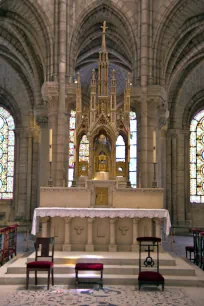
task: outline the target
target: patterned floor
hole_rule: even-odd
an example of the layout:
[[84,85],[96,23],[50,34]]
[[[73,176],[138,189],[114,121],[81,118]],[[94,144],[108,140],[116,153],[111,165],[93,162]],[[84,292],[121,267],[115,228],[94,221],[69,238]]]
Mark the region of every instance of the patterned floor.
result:
[[48,292],[45,287],[40,286],[38,289],[30,288],[34,290],[19,290],[9,295],[2,306],[27,306],[31,305],[36,306],[74,306],[72,305],[83,306],[131,306],[141,305],[150,306],[169,306],[167,305],[176,306],[190,306],[195,305],[184,289],[178,288],[172,288],[166,287],[164,292],[155,287],[143,288],[139,293],[138,289],[133,286],[106,286],[102,289],[95,288],[91,289],[69,289],[64,286],[54,286]]

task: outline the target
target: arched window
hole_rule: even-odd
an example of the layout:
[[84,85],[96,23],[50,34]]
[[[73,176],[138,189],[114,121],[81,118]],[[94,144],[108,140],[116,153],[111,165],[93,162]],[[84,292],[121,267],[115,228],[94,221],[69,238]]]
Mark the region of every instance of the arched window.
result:
[[119,161],[125,162],[125,143],[123,137],[120,135],[119,135],[116,142],[116,162],[120,162]]
[[13,199],[14,172],[14,158],[15,140],[15,136],[14,132],[15,128],[14,120],[10,113],[5,109],[2,107],[0,107],[0,199]]
[[83,136],[80,142],[79,151],[79,161],[89,161],[89,143],[88,139],[86,135],[83,135]]
[[75,163],[74,156],[74,139],[76,120],[76,111],[72,110],[71,112],[69,128],[69,160],[68,177],[68,186],[69,188],[72,184],[74,172],[74,161]]
[[204,203],[204,110],[201,111],[195,115],[191,122],[190,127],[190,202],[193,203]]
[[132,111],[131,111],[129,116],[130,120],[130,154],[129,173],[129,179],[132,187],[135,188],[136,188],[137,182],[137,124],[136,113]]

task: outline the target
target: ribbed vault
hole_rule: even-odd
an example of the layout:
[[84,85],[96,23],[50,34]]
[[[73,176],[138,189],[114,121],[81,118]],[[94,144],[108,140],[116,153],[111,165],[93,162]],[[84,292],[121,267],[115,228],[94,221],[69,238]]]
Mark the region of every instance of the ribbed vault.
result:
[[12,66],[18,74],[26,87],[32,104],[40,103],[40,89],[45,79],[48,79],[51,74],[50,67],[50,62],[51,58],[50,51],[51,40],[48,31],[47,32],[46,20],[36,2],[32,4],[30,0],[13,1],[11,0],[0,1],[0,56],[6,60],[8,64]]

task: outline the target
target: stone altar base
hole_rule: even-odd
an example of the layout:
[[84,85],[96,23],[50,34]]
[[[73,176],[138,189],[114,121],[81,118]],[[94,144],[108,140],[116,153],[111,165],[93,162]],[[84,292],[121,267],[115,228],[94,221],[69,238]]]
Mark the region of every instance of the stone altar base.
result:
[[[100,262],[104,264],[104,285],[137,285],[138,271],[138,253],[124,252],[60,252],[56,251],[54,256],[55,260],[54,272],[55,284],[74,285],[75,281],[75,264],[78,262]],[[203,271],[194,265],[176,257],[172,257],[170,254],[165,252],[160,254],[160,272],[165,276],[165,285],[176,286],[204,286],[204,275]],[[35,255],[34,253],[26,258],[17,258],[14,262],[6,264],[0,268],[0,285],[4,284],[11,285],[18,284],[25,285],[26,277],[26,261],[33,261]],[[38,273],[38,283],[45,285],[47,282],[47,274],[42,272],[43,273]],[[89,272],[83,271],[84,277],[88,276],[94,279],[96,276],[96,272]],[[30,273],[30,284],[34,284],[34,273]],[[142,255],[143,259],[147,254],[145,251]],[[152,258],[156,258],[156,254],[154,254]]]

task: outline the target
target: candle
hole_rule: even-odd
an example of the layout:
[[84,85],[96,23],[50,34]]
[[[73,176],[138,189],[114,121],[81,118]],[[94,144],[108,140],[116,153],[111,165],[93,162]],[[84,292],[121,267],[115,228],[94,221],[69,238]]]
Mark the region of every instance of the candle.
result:
[[156,163],[156,131],[153,131],[153,163]]
[[49,132],[49,162],[52,162],[52,129],[50,129]]
[[52,145],[52,129],[50,129],[49,132],[49,145],[53,146]]

